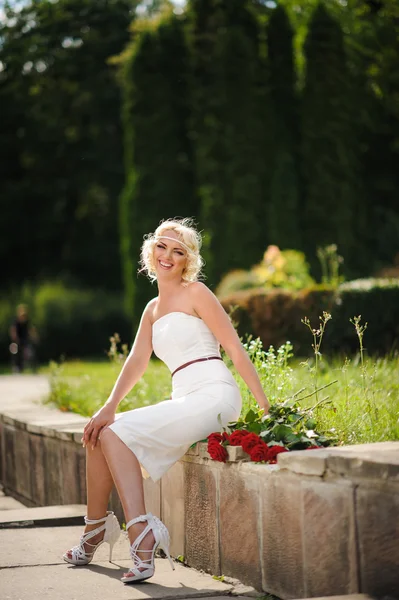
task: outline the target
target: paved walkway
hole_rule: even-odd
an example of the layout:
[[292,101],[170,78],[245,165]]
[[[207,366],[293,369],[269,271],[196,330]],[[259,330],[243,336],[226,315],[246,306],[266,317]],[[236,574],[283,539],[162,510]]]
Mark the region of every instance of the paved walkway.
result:
[[84,598],[99,600],[179,599],[187,599],[197,597],[219,597],[233,591],[233,586],[217,581],[210,576],[176,563],[176,570],[172,571],[166,559],[156,559],[156,572],[153,578],[141,584],[127,586],[120,582],[120,577],[130,566],[128,541],[124,532],[114,549],[113,562],[108,562],[108,545],[100,547],[92,564],[88,566],[76,567],[66,564],[62,559],[63,552],[78,542],[82,527],[71,527],[12,529],[0,529],[0,579],[1,599],[6,600],[79,600]]
[[[81,520],[82,506],[48,507],[28,509],[15,500],[6,496],[0,491],[0,600],[113,600],[172,599],[186,600],[205,597],[211,600],[216,600],[223,596],[233,596],[248,600],[248,589],[231,579],[228,583],[219,581],[210,576],[175,562],[176,570],[172,571],[166,559],[156,558],[156,575],[145,583],[125,585],[120,581],[121,574],[131,567],[128,540],[124,532],[114,548],[113,563],[108,562],[108,544],[100,547],[92,564],[88,566],[74,567],[64,562],[62,556],[65,550],[77,544],[82,531],[82,526],[69,526],[73,514]],[[55,408],[41,405],[40,400],[49,393],[48,379],[42,376],[22,375],[0,376],[0,413],[14,418],[30,416],[39,426],[54,423],[68,425],[81,423],[82,417],[68,413],[62,413]]]

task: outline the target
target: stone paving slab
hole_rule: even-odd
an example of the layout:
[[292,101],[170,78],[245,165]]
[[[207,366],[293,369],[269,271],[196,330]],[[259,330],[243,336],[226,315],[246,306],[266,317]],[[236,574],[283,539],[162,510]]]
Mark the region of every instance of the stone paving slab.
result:
[[65,563],[61,565],[48,565],[14,568],[7,568],[0,570],[0,583],[2,600],[80,600],[85,597],[94,600],[127,600],[157,599],[170,600],[227,595],[233,587],[215,580],[210,576],[177,564],[176,570],[172,571],[167,559],[156,559],[156,572],[153,578],[140,584],[124,585],[119,578],[132,564],[130,560],[121,560],[111,563],[98,563],[80,567],[74,567]]
[[70,505],[39,507],[29,508],[25,507],[14,510],[10,510],[0,511],[0,528],[5,528],[27,526],[43,527],[67,525],[81,525],[86,512],[86,506],[79,504]]
[[296,599],[299,600],[373,600],[371,596],[364,594],[351,594],[347,595],[334,596],[322,597],[318,597],[316,598],[314,597],[310,599]]
[[6,496],[2,490],[1,488],[0,490],[0,516],[3,510],[4,511],[11,511],[19,509],[24,509],[26,508],[22,503],[15,499],[10,496]]
[[[7,529],[0,530],[0,568],[20,566],[38,566],[66,564],[62,558],[64,552],[79,543],[79,538],[83,531],[83,526],[73,526],[49,528]],[[113,560],[129,559],[129,545],[126,535],[123,531],[113,551]],[[108,562],[109,550],[108,544],[103,544],[96,553],[93,563]]]
[[91,600],[128,600],[155,599],[172,600],[173,598],[186,599],[197,597],[214,597],[228,594],[233,589],[233,585],[221,582],[208,575],[186,567],[175,561],[174,572],[166,559],[156,558],[156,575],[148,581],[140,584],[126,586],[120,582],[120,576],[133,565],[129,558],[129,542],[124,531],[114,548],[112,564],[108,560],[108,544],[102,545],[96,553],[93,562],[88,566],[75,567],[64,562],[61,555],[78,542],[83,527],[65,527],[30,529],[8,529],[0,530],[0,578],[1,600],[80,600],[87,597]]
[[83,527],[57,527],[34,529],[0,530],[0,600],[80,600],[87,597],[91,600],[139,600],[153,599],[172,600],[190,600],[194,598],[206,598],[210,600],[217,600],[232,593],[237,600],[250,600],[250,596],[239,596],[240,586],[215,580],[211,576],[186,567],[175,561],[174,572],[166,559],[156,558],[156,575],[145,583],[125,585],[119,579],[132,565],[129,555],[129,543],[126,535],[123,531],[114,549],[112,564],[108,560],[108,544],[101,546],[95,555],[95,560],[88,566],[75,567],[64,562],[62,558],[63,552],[77,543]]

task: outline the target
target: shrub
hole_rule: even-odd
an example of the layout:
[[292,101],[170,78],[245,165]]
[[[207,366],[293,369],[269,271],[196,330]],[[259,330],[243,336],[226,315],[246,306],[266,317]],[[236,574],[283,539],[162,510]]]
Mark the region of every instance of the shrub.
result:
[[104,356],[109,345],[109,338],[117,330],[125,340],[129,338],[130,327],[123,310],[123,302],[119,295],[101,291],[68,288],[60,282],[49,282],[38,286],[26,286],[0,300],[0,349],[2,361],[8,359],[7,351],[9,342],[8,329],[13,318],[16,304],[22,301],[28,305],[32,324],[37,328],[40,340],[38,352],[40,360],[58,359],[62,356],[69,357]]
[[259,287],[259,281],[257,275],[251,271],[239,269],[237,269],[228,273],[223,277],[216,290],[216,295],[221,298],[235,292]]
[[251,290],[238,292],[220,300],[227,312],[232,312],[232,318],[236,322],[240,335],[251,334],[261,339],[264,347],[278,347],[288,340],[292,343],[296,354],[304,355],[309,353],[309,332],[300,320],[307,316],[314,327],[318,325],[320,315],[325,311],[332,314],[332,320],[327,329],[324,348],[328,353],[340,351],[355,352],[358,348],[358,342],[354,328],[349,319],[361,314],[362,321],[369,323],[365,338],[365,348],[370,353],[381,353],[390,351],[396,346],[399,335],[399,280],[368,279],[354,281],[342,284],[337,288],[319,285],[299,291],[287,290]]
[[253,288],[260,288],[267,289],[274,288],[293,289],[297,290],[315,284],[309,273],[309,268],[303,253],[295,250],[285,250],[281,251],[277,246],[271,245],[266,250],[260,263],[254,266],[249,271],[241,270],[236,270],[229,273],[223,277],[216,291],[217,296],[221,298],[237,291]]

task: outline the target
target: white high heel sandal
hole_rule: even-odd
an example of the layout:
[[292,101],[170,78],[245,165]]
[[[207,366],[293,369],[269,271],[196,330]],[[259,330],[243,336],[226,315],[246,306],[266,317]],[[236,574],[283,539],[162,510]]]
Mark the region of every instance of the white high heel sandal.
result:
[[[107,510],[107,515],[103,518],[94,520],[84,517],[85,523],[87,525],[102,523],[100,527],[86,533],[81,536],[79,545],[74,547],[70,550],[71,556],[69,557],[66,552],[63,556],[63,559],[67,562],[74,565],[84,565],[89,564],[92,560],[95,552],[100,545],[106,542],[110,545],[109,561],[111,562],[113,549],[114,545],[119,538],[121,531],[119,523],[117,518],[113,512]],[[104,530],[104,536],[102,540],[96,544],[90,544],[89,540],[94,537]],[[85,550],[85,544],[91,546],[93,550],[87,551]]]
[[[125,583],[134,583],[148,579],[154,575],[155,568],[154,559],[155,551],[159,546],[165,553],[173,570],[175,570],[175,566],[169,552],[170,539],[168,530],[164,524],[156,517],[149,513],[142,515],[129,521],[126,526],[126,531],[135,523],[147,521],[147,525],[140,535],[135,539],[130,548],[130,552],[134,567],[127,572],[133,575],[121,577],[121,581]],[[145,537],[152,529],[155,540],[155,544],[151,550],[140,550],[139,545]],[[149,559],[143,559],[138,556],[138,552],[143,553],[150,553]]]

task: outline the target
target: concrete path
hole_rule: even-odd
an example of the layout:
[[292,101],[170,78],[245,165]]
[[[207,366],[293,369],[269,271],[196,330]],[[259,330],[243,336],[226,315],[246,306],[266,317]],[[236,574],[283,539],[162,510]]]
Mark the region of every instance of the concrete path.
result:
[[124,532],[114,548],[113,563],[108,562],[108,544],[99,548],[91,565],[76,567],[63,562],[62,553],[77,543],[83,527],[55,527],[54,528],[6,529],[0,530],[0,587],[2,600],[79,600],[86,598],[93,600],[186,599],[204,597],[215,598],[239,592],[233,585],[224,583],[214,579],[209,575],[204,574],[175,562],[176,571],[171,570],[168,560],[160,558],[156,559],[156,573],[153,578],[140,584],[125,586],[120,580],[121,574],[130,567],[128,538]]
[[88,419],[72,412],[63,412],[51,404],[44,405],[42,401],[48,397],[50,390],[48,376],[16,374],[0,376],[0,411],[6,423],[8,419],[29,422],[29,431],[37,433],[55,429],[81,432]]

